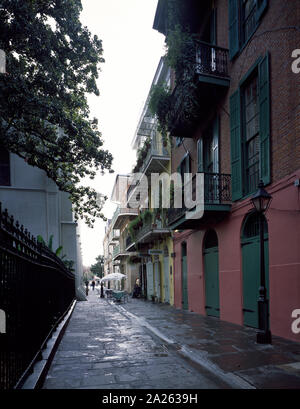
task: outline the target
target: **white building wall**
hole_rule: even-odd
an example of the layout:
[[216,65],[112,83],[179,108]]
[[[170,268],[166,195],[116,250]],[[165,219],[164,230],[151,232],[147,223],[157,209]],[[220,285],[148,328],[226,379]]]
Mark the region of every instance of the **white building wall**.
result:
[[77,223],[74,223],[71,203],[66,193],[60,191],[55,183],[47,177],[46,173],[38,168],[30,166],[21,158],[14,154],[10,154],[10,168],[11,182],[10,186],[0,186],[0,202],[2,202],[2,209],[7,208],[9,213],[35,237],[41,235],[47,243],[53,234],[53,250],[55,251],[59,246],[63,245],[63,254],[66,254],[66,258],[74,261],[74,265],[76,281],[76,290],[78,298],[81,299],[81,289],[77,286],[81,283],[82,269],[81,255],[78,255],[78,240],[79,240]]

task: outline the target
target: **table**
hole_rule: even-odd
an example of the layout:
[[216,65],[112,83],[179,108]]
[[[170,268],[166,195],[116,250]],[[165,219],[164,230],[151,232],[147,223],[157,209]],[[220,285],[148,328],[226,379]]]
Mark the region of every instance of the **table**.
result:
[[121,302],[123,299],[123,302],[128,301],[128,295],[127,291],[112,290],[112,296],[114,300],[114,301]]

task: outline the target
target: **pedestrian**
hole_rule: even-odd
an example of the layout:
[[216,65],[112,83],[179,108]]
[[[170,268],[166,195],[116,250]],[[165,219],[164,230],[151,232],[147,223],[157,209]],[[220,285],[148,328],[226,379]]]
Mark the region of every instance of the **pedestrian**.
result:
[[88,296],[89,290],[89,281],[87,280],[85,281],[86,289],[86,296]]
[[91,284],[91,285],[93,289],[94,292],[95,286],[95,281],[93,280]]
[[139,278],[137,278],[135,283],[133,292],[132,297],[133,298],[139,298],[141,295],[141,291],[140,282]]

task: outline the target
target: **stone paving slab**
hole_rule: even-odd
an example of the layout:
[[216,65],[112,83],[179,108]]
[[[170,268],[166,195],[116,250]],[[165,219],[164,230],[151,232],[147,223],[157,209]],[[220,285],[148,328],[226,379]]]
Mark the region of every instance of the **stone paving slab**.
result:
[[195,367],[178,355],[176,351],[141,324],[129,318],[113,304],[106,299],[101,299],[94,294],[89,294],[88,301],[77,303],[67,328],[53,360],[43,386],[44,389],[177,389],[206,389],[229,388],[229,385],[205,370],[201,370]]

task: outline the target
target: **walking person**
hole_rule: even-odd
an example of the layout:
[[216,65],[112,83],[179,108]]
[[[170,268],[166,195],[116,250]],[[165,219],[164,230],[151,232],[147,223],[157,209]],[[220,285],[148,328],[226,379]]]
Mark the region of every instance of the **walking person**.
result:
[[100,297],[103,298],[104,298],[104,286],[102,281],[101,284],[101,290]]
[[89,290],[89,281],[87,280],[85,281],[86,289],[86,296],[88,296]]
[[93,280],[91,285],[93,289],[94,292],[95,286],[95,281]]

